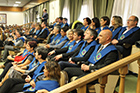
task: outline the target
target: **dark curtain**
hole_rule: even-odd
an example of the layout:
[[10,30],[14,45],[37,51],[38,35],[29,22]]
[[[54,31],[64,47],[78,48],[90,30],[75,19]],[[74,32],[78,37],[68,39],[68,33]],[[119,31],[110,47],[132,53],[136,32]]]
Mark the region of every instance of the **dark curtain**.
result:
[[81,11],[81,7],[83,3],[83,0],[69,0],[70,8],[70,23],[73,22],[78,19],[79,16]]
[[94,17],[102,18],[100,17],[104,16],[108,16],[110,19],[111,15],[114,2],[114,0],[94,0],[93,3],[94,13]]

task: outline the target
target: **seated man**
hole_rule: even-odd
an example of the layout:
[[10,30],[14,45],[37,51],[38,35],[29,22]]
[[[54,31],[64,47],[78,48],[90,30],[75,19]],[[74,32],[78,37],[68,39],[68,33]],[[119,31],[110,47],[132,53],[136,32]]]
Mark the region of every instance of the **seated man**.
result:
[[26,37],[32,35],[35,29],[35,25],[36,26],[34,22],[31,26],[30,31],[26,34],[25,35]]
[[19,46],[22,47],[24,43],[24,39],[25,40],[22,36],[22,32],[18,29],[17,29],[15,34],[17,35],[14,35],[14,39],[10,39],[10,38],[6,41],[11,42],[12,42],[12,43],[14,46],[10,45],[5,45],[4,47],[3,60],[5,60],[9,54],[9,51],[14,51],[15,50],[14,47],[15,46]]
[[[68,74],[69,80],[74,76],[78,76],[78,78],[79,78],[92,72],[94,72],[94,71],[106,66],[116,61],[117,61],[118,57],[118,53],[117,50],[114,45],[111,44],[112,32],[109,30],[103,30],[99,33],[98,40],[99,38],[99,43],[101,44],[97,45],[96,46],[94,52],[93,52],[87,62],[83,62],[83,65],[82,63],[81,68],[79,67],[68,67],[63,70],[66,71]],[[96,80],[91,83],[94,84],[98,82],[98,80]]]
[[[50,52],[50,50],[52,50],[52,49],[61,48],[68,40],[67,36],[66,36],[66,32],[69,28],[66,26],[62,28],[61,29],[60,33],[61,33],[61,36],[56,39],[54,38],[54,40],[52,41],[53,42],[46,45],[46,48],[48,48]],[[58,30],[57,30],[58,31]],[[58,33],[58,32],[57,33]]]
[[41,25],[42,29],[38,34],[38,35],[33,38],[31,37],[29,38],[28,36],[28,39],[33,39],[31,40],[38,42],[36,43],[40,43],[44,40],[41,39],[46,39],[49,34],[49,31],[46,26],[48,24],[44,22],[43,21]]
[[85,41],[80,50],[79,52],[78,50],[78,54],[76,53],[73,54],[72,57],[70,57],[68,62],[64,61],[60,61],[59,64],[61,68],[61,70],[62,70],[67,67],[71,67],[78,66],[81,64],[79,62],[83,61],[87,61],[90,56],[94,50],[95,49],[95,45],[97,45],[96,41],[95,40],[97,36],[97,34],[96,30],[91,29],[87,29],[84,34],[84,39]]
[[90,18],[87,17],[83,19],[83,24],[84,26],[80,28],[84,31],[86,31],[86,30],[89,26],[91,23],[91,22]]
[[61,29],[59,25],[55,25],[54,28],[50,33],[47,38],[47,44],[56,42],[56,41],[60,36],[61,38],[60,30],[61,32]]
[[51,52],[55,53],[55,55],[58,55],[54,57],[55,61],[58,61],[63,60],[68,61],[68,58],[78,51],[80,51],[82,45],[84,41],[83,40],[83,36],[84,32],[80,29],[76,29],[78,30],[74,31],[74,37],[73,35],[74,41],[73,41],[69,44],[70,45],[66,47],[61,49],[57,49],[57,50]]
[[120,51],[123,55],[123,57],[126,57],[130,55],[131,53],[132,45],[134,45],[136,41],[140,40],[140,35],[139,37],[140,33],[140,29],[138,26],[137,28],[138,21],[138,17],[134,16],[130,16],[128,20],[127,21],[127,27],[123,27],[118,36],[118,39],[116,39],[112,40],[112,44],[116,45],[116,49],[117,47],[119,51],[120,48],[122,50]]
[[63,18],[63,25],[61,25],[61,28],[67,26],[69,26],[68,22],[67,24],[68,19],[67,18]]

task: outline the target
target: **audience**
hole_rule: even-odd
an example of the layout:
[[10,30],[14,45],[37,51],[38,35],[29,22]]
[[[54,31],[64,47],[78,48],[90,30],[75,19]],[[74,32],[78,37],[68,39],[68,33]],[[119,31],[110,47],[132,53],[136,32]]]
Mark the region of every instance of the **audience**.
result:
[[113,39],[112,42],[112,44],[116,45],[117,49],[123,54],[123,57],[126,57],[130,55],[131,54],[132,46],[133,45],[134,45],[136,41],[140,40],[140,36],[139,38],[140,32],[140,28],[137,26],[138,22],[138,17],[134,16],[130,16],[128,20],[127,21],[127,26],[122,28],[122,29],[119,34],[117,39]]
[[[4,64],[0,66],[0,68],[4,69],[3,73],[0,76],[0,93],[12,93],[24,91],[25,92],[34,92],[38,93],[43,92],[48,92],[59,87],[60,74],[60,70],[63,70],[67,72],[69,79],[70,83],[73,76],[77,76],[77,79],[82,77],[88,74],[104,67],[118,60],[118,50],[123,56],[123,58],[128,56],[131,54],[132,46],[136,41],[140,40],[140,29],[137,25],[139,20],[137,16],[133,15],[128,18],[127,22],[127,26],[123,27],[123,20],[120,16],[116,15],[112,17],[111,23],[112,27],[109,27],[110,23],[110,18],[107,16],[102,16],[99,21],[99,17],[95,17],[91,19],[87,17],[83,19],[83,27],[79,26],[80,29],[69,29],[69,24],[67,23],[68,19],[61,17],[56,18],[55,22],[51,25],[46,27],[47,22],[27,24],[29,25],[18,26],[18,24],[6,26],[2,25],[0,29],[0,41],[1,51],[4,46],[3,58],[0,60],[6,60]],[[23,47],[23,44],[27,44],[24,47],[26,46],[25,50],[21,52],[15,56],[9,55],[9,51],[19,50],[19,48]],[[38,43],[44,42],[44,40],[48,42],[42,47],[38,47],[34,55],[34,50]],[[95,80],[89,83],[95,84],[98,83],[98,80]],[[71,92],[76,93],[76,89]],[[28,41],[29,38],[32,41]],[[44,70],[44,75],[43,73]],[[87,92],[88,93],[88,89]]]
[[[80,67],[68,67],[63,70],[66,71],[68,75],[69,79],[69,83],[70,81],[70,79],[74,76],[78,76],[78,78],[79,78],[88,74],[97,70],[114,62],[117,61],[118,57],[117,49],[116,49],[114,45],[111,44],[112,36],[112,32],[109,30],[103,30],[99,33],[98,40],[99,38],[99,43],[101,44],[97,45],[96,46],[94,52],[91,54],[88,60],[88,62],[83,62],[80,69]],[[98,83],[98,79],[92,82],[91,83],[91,84],[95,84]],[[89,93],[88,91],[87,93]]]

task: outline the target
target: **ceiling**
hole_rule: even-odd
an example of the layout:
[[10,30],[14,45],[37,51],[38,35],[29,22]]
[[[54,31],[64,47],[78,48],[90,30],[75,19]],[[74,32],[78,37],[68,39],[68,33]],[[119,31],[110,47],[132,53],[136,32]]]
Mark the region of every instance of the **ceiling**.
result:
[[11,7],[15,4],[17,4],[14,2],[18,1],[22,2],[21,3],[17,5],[20,5],[15,7],[23,7],[24,6],[32,0],[0,0],[0,6],[6,6]]

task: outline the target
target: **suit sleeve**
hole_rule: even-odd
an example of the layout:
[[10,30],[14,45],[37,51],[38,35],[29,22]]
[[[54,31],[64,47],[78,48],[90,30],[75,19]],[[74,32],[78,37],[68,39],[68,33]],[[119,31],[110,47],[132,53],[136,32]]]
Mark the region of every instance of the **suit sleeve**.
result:
[[37,37],[40,38],[46,38],[48,36],[49,32],[46,30],[45,30]]
[[116,61],[117,61],[118,57],[118,53],[116,49],[115,51],[111,51],[110,53],[105,56],[104,60],[100,59],[103,60],[98,62],[101,62],[94,65],[95,66],[90,66],[89,69],[90,71],[93,70],[99,69],[108,65]]
[[140,40],[140,30],[139,28],[136,32],[135,31],[133,35],[132,33],[132,36],[127,38],[123,40],[118,40],[118,44],[121,45],[124,43],[127,43],[133,45],[136,41]]
[[71,60],[76,63],[80,61],[87,61],[90,56],[94,50],[96,48],[94,47],[95,46],[91,47],[85,55],[84,57],[72,57],[72,59]]
[[78,54],[81,48],[83,43],[81,44],[73,51],[68,53],[64,53],[62,54],[62,58],[66,58],[70,57],[75,53],[77,53]]

